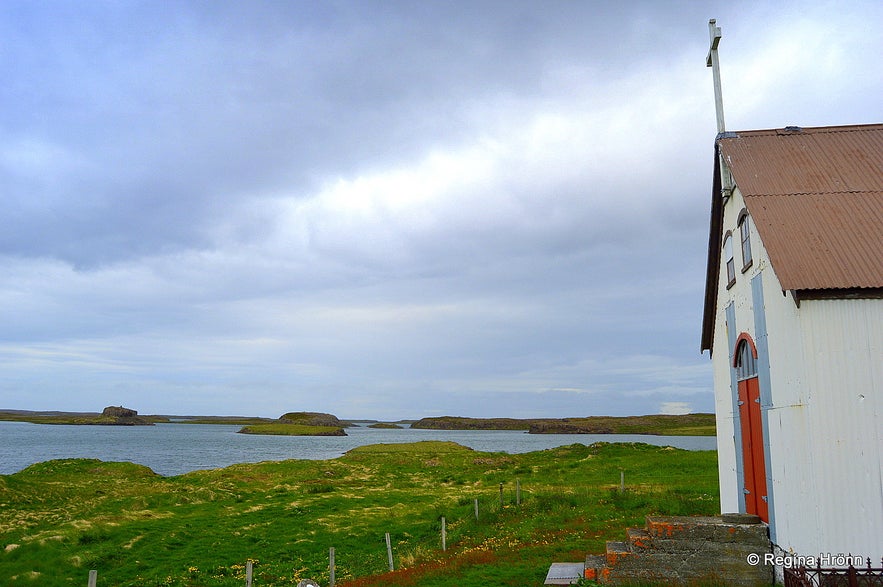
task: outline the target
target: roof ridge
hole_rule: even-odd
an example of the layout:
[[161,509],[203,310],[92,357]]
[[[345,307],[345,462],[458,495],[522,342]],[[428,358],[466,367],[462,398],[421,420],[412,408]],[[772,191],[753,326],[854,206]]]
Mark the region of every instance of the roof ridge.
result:
[[810,127],[802,128],[803,131],[812,130],[815,134],[826,133],[853,132],[861,132],[871,130],[875,130],[879,127],[883,127],[883,123],[872,123],[874,124],[852,125],[821,127]]
[[850,132],[860,132],[873,131],[883,129],[883,123],[863,123],[865,124],[804,127],[797,125],[788,125],[783,127],[735,131],[727,134],[732,134],[736,136],[720,137],[724,139],[731,138],[739,138],[743,135],[778,134],[781,136],[781,133],[787,129],[799,129],[792,132],[788,132],[785,136],[791,136],[803,134],[820,134]]
[[858,194],[883,194],[883,190],[877,189],[863,189],[861,190],[836,190],[814,191],[795,192],[785,193],[742,193],[743,197],[783,197],[800,196],[823,195],[835,195]]

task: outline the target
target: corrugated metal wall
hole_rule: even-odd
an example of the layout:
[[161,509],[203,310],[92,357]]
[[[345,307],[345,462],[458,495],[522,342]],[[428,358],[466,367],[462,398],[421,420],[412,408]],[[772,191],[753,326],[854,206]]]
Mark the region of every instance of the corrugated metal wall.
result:
[[800,310],[803,349],[808,385],[809,414],[813,435],[814,470],[819,498],[832,506],[821,510],[819,517],[826,548],[839,548],[876,559],[883,550],[883,418],[883,300],[803,301]]
[[771,479],[775,500],[773,517],[775,542],[785,550],[805,555],[851,553],[877,559],[883,551],[883,300],[804,300],[798,310],[790,296],[774,295],[778,285],[771,270],[765,281],[770,360],[770,391],[772,404],[768,409]]
[[[714,366],[722,511],[738,511],[743,500],[737,477],[738,448],[734,436],[739,424],[731,400],[726,305],[733,303],[731,328],[755,336],[755,312],[764,312],[768,334],[770,404],[765,409],[769,438],[770,485],[775,498],[771,519],[775,542],[786,551],[807,555],[850,553],[878,559],[883,553],[883,300],[804,300],[798,308],[790,294],[784,295],[757,233],[751,234],[754,262],[748,273],[737,275],[737,282],[729,291],[721,281],[714,341]],[[733,230],[742,201],[738,190],[724,210],[724,230]],[[763,281],[763,308],[754,308],[749,280],[760,273]]]

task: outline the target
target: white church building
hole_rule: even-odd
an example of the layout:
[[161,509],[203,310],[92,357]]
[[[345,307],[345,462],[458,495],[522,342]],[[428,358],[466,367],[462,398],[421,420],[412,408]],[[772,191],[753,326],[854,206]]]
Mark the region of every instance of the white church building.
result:
[[720,132],[715,143],[714,172],[701,348],[710,351],[714,377],[721,511],[755,513],[769,524],[770,538],[778,553],[814,557],[842,554],[870,557],[876,567],[883,556],[883,124],[813,128],[792,127],[744,132]]

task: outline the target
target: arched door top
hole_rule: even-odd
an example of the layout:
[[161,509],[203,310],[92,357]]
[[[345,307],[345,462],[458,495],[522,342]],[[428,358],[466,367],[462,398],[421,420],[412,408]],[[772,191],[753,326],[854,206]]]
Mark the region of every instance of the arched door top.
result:
[[737,338],[733,355],[733,366],[737,372],[737,380],[741,381],[752,378],[757,376],[757,360],[758,356],[756,347],[750,335],[743,333]]

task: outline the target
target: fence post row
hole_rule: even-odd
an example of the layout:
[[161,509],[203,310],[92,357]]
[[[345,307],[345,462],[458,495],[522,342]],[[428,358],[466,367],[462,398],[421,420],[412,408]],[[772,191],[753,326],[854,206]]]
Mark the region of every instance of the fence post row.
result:
[[[329,547],[329,577],[330,587],[335,587],[335,547]],[[386,532],[385,537],[388,559],[389,570],[394,572],[394,563],[392,550],[390,533]],[[253,587],[253,561],[248,560],[246,564],[246,587]],[[441,518],[441,543],[443,552],[447,550],[446,545],[447,540],[446,531],[446,519],[443,515]],[[88,587],[97,587],[97,570],[90,570],[88,577]],[[520,480],[516,480],[516,504],[520,505],[521,501],[521,493]],[[474,500],[474,511],[476,520],[479,520],[479,501],[476,497]],[[500,503],[502,509],[503,503],[503,483],[500,483]],[[870,566],[870,558],[868,563]]]

